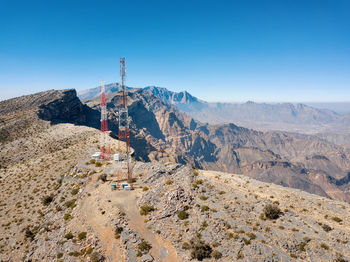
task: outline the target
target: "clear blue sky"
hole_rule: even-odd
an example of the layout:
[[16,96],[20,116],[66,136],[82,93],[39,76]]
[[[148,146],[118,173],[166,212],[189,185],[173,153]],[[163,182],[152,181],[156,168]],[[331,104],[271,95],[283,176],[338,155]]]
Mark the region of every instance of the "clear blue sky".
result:
[[199,98],[210,101],[305,101],[350,101],[350,0],[301,0],[181,1],[153,0],[127,1],[63,1],[30,1],[0,0],[0,99],[51,89],[75,88],[81,90],[97,86],[102,76],[107,83],[119,81],[119,57],[126,56],[128,68],[127,85],[137,87],[152,85],[162,86],[174,91],[187,90]]

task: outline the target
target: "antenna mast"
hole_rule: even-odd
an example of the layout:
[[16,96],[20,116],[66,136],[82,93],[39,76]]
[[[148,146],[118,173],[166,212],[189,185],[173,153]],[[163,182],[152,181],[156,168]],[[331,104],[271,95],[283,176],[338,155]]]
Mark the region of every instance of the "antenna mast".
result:
[[125,82],[126,80],[126,69],[125,58],[121,58],[120,60],[121,94],[119,94],[119,111],[118,116],[119,130],[118,139],[122,141],[125,141],[126,145],[126,152],[127,170],[128,174],[127,174],[129,185],[130,183],[131,188],[133,188],[132,173],[131,165],[130,146],[130,132],[129,125],[131,121],[131,119],[128,114],[128,108],[126,88]]

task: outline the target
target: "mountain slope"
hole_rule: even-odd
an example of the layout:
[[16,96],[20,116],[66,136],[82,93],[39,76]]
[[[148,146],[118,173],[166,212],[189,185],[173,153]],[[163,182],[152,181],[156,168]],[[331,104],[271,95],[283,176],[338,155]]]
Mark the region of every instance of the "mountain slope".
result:
[[[246,174],[261,180],[298,188],[324,196],[328,196],[344,200],[349,200],[349,191],[336,185],[336,181],[345,177],[350,169],[350,154],[341,147],[332,144],[315,136],[296,134],[287,134],[279,132],[261,132],[239,127],[233,124],[217,125],[210,126],[199,123],[187,115],[178,111],[175,106],[162,101],[158,97],[143,89],[133,89],[128,92],[129,102],[129,113],[132,118],[131,141],[138,159],[146,161],[168,161],[191,165],[204,169]],[[117,96],[112,94],[107,97],[110,113],[110,122],[112,131],[117,134],[117,125],[114,114]],[[87,104],[94,109],[99,109],[99,99],[89,100]],[[320,182],[315,178],[320,176],[326,177]]]
[[[91,154],[99,149],[99,130],[84,125],[98,126],[99,118],[93,100],[89,101],[91,108],[81,104],[73,89],[40,93],[0,103],[1,131],[9,135],[2,138],[0,154],[0,183],[2,191],[0,198],[0,261],[101,261],[105,260],[124,261],[195,261],[196,251],[206,249],[207,261],[280,261],[343,261],[350,258],[349,204],[306,193],[298,190],[261,182],[241,175],[210,171],[197,170],[188,165],[184,166],[173,162],[191,163],[196,166],[202,165],[211,169],[236,169],[262,180],[269,179],[273,182],[308,190],[342,199],[349,188],[350,175],[337,178],[325,174],[335,169],[343,170],[343,165],[349,162],[346,154],[339,157],[340,148],[311,136],[259,132],[232,125],[209,126],[199,123],[145,90],[133,90],[129,92],[129,108],[133,119],[132,134],[132,146],[136,146],[135,155],[140,159],[148,157],[152,162],[133,161],[133,170],[136,180],[134,191],[111,191],[111,184],[116,184],[116,173],[124,170],[126,162],[109,161],[98,163],[91,161]],[[109,117],[111,128],[117,133],[112,111],[116,97],[111,94],[108,98]],[[297,162],[305,156],[309,165],[319,166],[327,171],[304,168]],[[113,154],[119,143],[110,137]],[[279,213],[276,217],[273,210]]]

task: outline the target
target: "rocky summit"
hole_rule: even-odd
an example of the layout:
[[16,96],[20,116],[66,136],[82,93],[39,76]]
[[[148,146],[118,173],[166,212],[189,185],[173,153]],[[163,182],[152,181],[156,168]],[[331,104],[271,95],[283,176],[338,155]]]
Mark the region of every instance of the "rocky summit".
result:
[[[49,91],[0,102],[0,188],[0,261],[176,261],[350,261],[350,249],[349,160],[348,149],[316,136],[278,132],[261,132],[230,124],[214,125],[204,124],[179,111],[175,105],[165,102],[148,90],[132,89],[128,91],[132,131],[131,142],[134,154],[132,164],[134,191],[123,190],[117,179],[126,168],[126,161],[97,161],[91,157],[99,148],[99,99],[90,99],[81,103],[74,90]],[[106,96],[111,133],[108,138],[113,154],[125,150],[125,144],[117,140],[118,129],[115,119],[115,107],[118,97],[114,92]]]

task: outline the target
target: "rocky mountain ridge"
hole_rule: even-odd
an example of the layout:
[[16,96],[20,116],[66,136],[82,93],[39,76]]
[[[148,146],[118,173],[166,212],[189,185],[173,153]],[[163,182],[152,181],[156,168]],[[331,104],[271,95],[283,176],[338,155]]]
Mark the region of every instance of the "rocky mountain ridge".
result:
[[[192,165],[198,168],[236,173],[243,173],[255,178],[265,181],[298,188],[321,195],[343,200],[349,200],[350,181],[347,179],[350,168],[350,152],[345,148],[333,144],[314,136],[298,134],[288,134],[280,132],[261,132],[237,126],[233,124],[215,125],[202,124],[185,114],[180,112],[175,106],[164,102],[147,90],[139,89],[128,90],[129,104],[129,113],[132,118],[131,142],[135,150],[135,157],[140,160],[147,161],[168,161]],[[21,137],[21,126],[23,126],[22,136],[32,134],[27,127],[34,125],[39,128],[40,124],[47,126],[47,119],[52,124],[67,122],[99,128],[99,99],[88,100],[85,106],[79,101],[74,90],[65,90],[61,91],[51,91],[34,95],[0,103],[0,108],[3,113],[1,119],[6,125],[0,127],[0,133],[9,134],[8,138],[14,135]],[[117,96],[113,93],[107,96],[109,115],[109,125],[114,134],[118,133],[118,127],[115,114]],[[4,154],[1,159],[1,165],[5,166],[11,163],[10,154]],[[26,120],[14,116],[25,117],[24,111],[29,112]],[[12,104],[14,108],[24,107],[20,110],[9,110]]]
[[[261,132],[237,126],[233,124],[213,125],[203,124],[182,113],[173,105],[164,102],[154,95],[144,89],[133,89],[128,92],[129,102],[129,113],[132,118],[132,145],[135,146],[137,159],[148,161],[169,161],[192,165],[204,169],[247,174],[262,180],[303,189],[315,194],[325,195],[345,200],[349,199],[349,183],[343,184],[341,189],[336,184],[335,180],[342,179],[347,176],[347,172],[350,170],[349,153],[346,149],[314,136],[298,134],[288,134],[281,132]],[[117,124],[114,120],[113,113],[116,109],[115,96],[112,94],[107,97],[110,108],[110,121],[116,133]],[[88,101],[87,105],[97,110],[100,102],[96,99]],[[315,178],[321,176],[325,178],[320,182]],[[269,167],[260,169],[260,165]],[[282,163],[272,165],[268,163]],[[289,166],[282,164],[287,162]]]
[[[208,103],[197,98],[185,91],[179,92],[174,92],[162,87],[148,86],[143,89],[151,92],[158,97],[164,102],[171,104],[176,105],[179,110],[186,113],[195,119],[204,123],[215,124],[231,123],[253,129],[264,131],[269,131],[274,130],[303,133],[316,134],[320,133],[320,137],[325,133],[333,133],[344,138],[349,135],[350,125],[349,118],[350,114],[340,114],[328,109],[317,108],[299,103],[276,103],[272,104],[264,103],[257,103],[250,101],[243,103]],[[79,92],[78,96],[82,99],[91,99],[99,97],[98,88],[95,88]],[[111,88],[112,92],[108,91],[109,94],[119,91]]]

